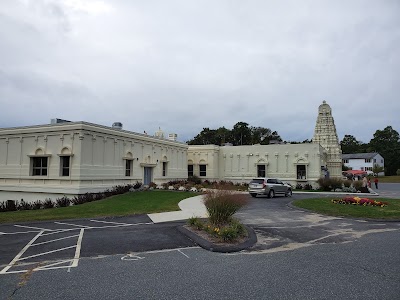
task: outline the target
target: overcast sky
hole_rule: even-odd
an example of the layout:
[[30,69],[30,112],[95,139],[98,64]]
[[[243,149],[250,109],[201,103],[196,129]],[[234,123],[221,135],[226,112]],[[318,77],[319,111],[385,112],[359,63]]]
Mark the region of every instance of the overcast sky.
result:
[[109,126],[116,121],[122,122],[125,130],[153,134],[159,127],[167,133],[177,133],[180,141],[190,140],[205,127],[213,129],[224,126],[230,129],[239,121],[276,130],[284,140],[299,141],[312,138],[319,106],[324,99],[331,106],[339,139],[349,133],[364,142],[369,142],[376,130],[391,126],[400,133],[400,0],[369,1],[363,0],[324,1],[210,0],[155,1],[151,0],[0,0],[0,127],[8,127],[47,124],[53,118],[90,122]]

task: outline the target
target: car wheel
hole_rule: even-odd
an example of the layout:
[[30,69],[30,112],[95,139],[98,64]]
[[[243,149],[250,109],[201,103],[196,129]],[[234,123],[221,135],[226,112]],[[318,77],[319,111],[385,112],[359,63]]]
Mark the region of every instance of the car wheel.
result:
[[286,192],[285,196],[287,197],[291,197],[292,195],[292,190],[290,189]]
[[268,198],[273,198],[275,195],[274,191],[272,190],[270,190],[268,194]]
[[256,197],[257,194],[255,193],[251,193],[249,194],[253,197]]

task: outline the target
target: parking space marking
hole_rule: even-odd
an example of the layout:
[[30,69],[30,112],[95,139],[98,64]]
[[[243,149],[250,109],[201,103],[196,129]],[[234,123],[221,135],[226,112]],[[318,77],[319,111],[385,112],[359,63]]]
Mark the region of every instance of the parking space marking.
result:
[[44,231],[41,231],[29,242],[28,243],[7,266],[0,271],[0,274],[5,274],[20,258],[27,250],[40,236],[43,232]]
[[76,248],[75,255],[73,261],[71,265],[71,267],[77,267],[78,265],[80,255],[82,239],[83,237],[84,229],[81,229],[80,232],[77,243]]
[[91,228],[91,226],[81,225],[68,223],[60,222],[54,222],[55,224],[66,225],[70,226],[74,226],[82,228]]
[[188,258],[190,258],[190,257],[181,251],[181,249],[176,250],[183,255]]
[[56,234],[66,232],[68,231],[79,230],[79,228],[73,228],[69,229],[57,229],[51,232],[41,234],[43,235],[41,236],[44,236]]
[[[33,271],[52,270],[55,269],[68,268],[68,273],[72,267],[77,267],[79,262],[81,249],[81,245],[83,237],[84,232],[85,228],[75,229],[76,230],[80,230],[80,233],[47,241],[35,243],[41,237],[52,234],[59,233],[66,233],[67,231],[71,231],[71,229],[54,232],[44,233],[44,231],[40,231],[17,255],[9,264],[0,271],[0,274],[9,274],[22,273],[27,271],[27,266],[38,264],[35,268],[31,269]],[[29,248],[49,243],[53,243],[70,238],[77,238],[76,244],[74,245],[40,253],[24,257],[23,256]],[[49,262],[47,265],[42,265],[46,262],[27,262],[25,261],[33,258],[46,256],[46,255],[71,249],[75,248],[74,258],[70,259],[63,259]],[[24,270],[17,269],[24,266]],[[14,267],[15,270],[9,270]]]
[[62,240],[71,238],[81,236],[79,235],[74,235],[66,237],[65,237],[52,240],[44,242],[37,243],[30,246],[32,247],[36,246],[50,243]]
[[24,260],[36,257],[42,256],[44,255],[53,253],[63,251],[69,249],[74,248],[77,246],[75,245],[73,246],[71,246],[58,249],[45,252],[38,254],[33,255],[18,259],[20,260]]
[[24,228],[35,229],[43,231],[49,231],[49,229],[37,227],[28,226],[20,225],[14,225],[12,226]]
[[[110,224],[125,225],[134,225],[130,223],[126,223],[112,222],[104,221],[96,220],[89,220],[93,222],[105,223]],[[152,223],[134,223],[137,224],[154,224]]]

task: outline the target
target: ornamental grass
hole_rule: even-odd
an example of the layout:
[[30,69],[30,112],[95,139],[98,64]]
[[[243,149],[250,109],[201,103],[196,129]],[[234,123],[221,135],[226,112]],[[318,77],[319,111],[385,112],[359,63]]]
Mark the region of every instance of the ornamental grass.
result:
[[204,203],[206,207],[207,211],[209,215],[209,220],[211,224],[217,225],[230,223],[232,220],[232,216],[242,207],[248,203],[248,199],[247,195],[228,190],[218,189],[206,191]]

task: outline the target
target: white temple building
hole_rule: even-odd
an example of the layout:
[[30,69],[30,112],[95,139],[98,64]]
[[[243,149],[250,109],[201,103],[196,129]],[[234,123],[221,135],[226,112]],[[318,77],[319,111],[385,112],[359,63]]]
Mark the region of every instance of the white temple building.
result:
[[198,145],[191,146],[176,141],[177,137],[175,133],[167,135],[160,129],[152,136],[123,130],[121,123],[117,122],[110,127],[84,122],[72,122],[54,119],[51,124],[35,126],[8,128],[0,129],[0,201],[11,200],[19,200],[32,201],[81,194],[88,192],[100,192],[117,185],[140,182],[147,184],[154,182],[158,184],[174,180],[183,180],[193,175],[209,180],[223,180],[237,182],[247,182],[256,177],[277,177],[292,184],[301,183],[309,183],[315,185],[317,180],[322,176],[341,177],[341,151],[330,106],[324,101],[319,107],[313,142],[302,144],[284,144],[237,146]]

